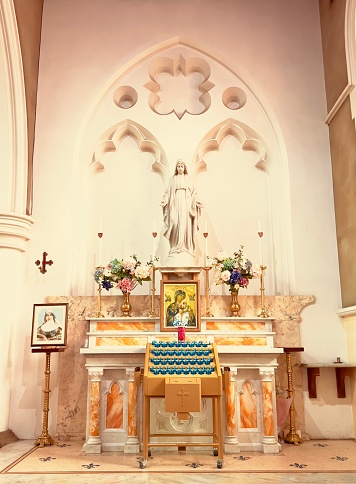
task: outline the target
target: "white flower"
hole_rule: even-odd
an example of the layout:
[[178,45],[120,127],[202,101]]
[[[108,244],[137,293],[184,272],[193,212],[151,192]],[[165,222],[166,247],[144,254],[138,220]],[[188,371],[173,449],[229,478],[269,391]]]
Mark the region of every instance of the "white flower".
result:
[[106,266],[103,272],[103,275],[108,277],[109,276],[111,275],[111,270],[107,267]]
[[229,270],[226,270],[224,271],[220,274],[221,280],[225,282],[229,281],[231,275]]
[[145,279],[150,276],[150,267],[147,265],[141,265],[143,266],[139,266],[135,269],[134,274],[137,280]]
[[220,262],[221,262],[228,257],[226,253],[222,251],[219,251],[216,257],[216,259]]
[[261,270],[259,265],[255,264],[253,264],[251,269],[252,277],[255,278],[259,278],[261,274]]
[[123,269],[130,272],[133,273],[134,270],[137,262],[136,261],[133,257],[128,257],[128,258],[123,260],[122,263]]

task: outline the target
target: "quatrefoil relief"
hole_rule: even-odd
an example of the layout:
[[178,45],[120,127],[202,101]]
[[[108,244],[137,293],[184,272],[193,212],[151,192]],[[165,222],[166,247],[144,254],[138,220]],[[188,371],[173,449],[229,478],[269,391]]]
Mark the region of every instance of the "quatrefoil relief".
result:
[[150,107],[156,114],[163,115],[167,115],[173,113],[180,119],[187,113],[193,115],[198,115],[204,113],[209,109],[211,102],[211,98],[209,92],[215,85],[209,79],[211,73],[209,64],[204,60],[200,58],[191,58],[185,59],[180,53],[175,59],[167,58],[160,58],[156,60],[150,65],[149,72],[150,81],[144,85],[150,92],[148,101]]

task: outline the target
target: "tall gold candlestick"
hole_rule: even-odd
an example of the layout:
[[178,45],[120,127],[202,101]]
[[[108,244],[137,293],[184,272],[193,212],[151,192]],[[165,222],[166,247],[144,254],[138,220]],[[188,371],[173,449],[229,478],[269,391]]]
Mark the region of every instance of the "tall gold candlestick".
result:
[[[96,313],[96,317],[99,318],[104,317],[104,314],[102,313],[101,298],[102,287],[100,283],[98,285],[98,312]],[[97,269],[95,270],[104,269],[103,266],[99,266],[95,268]]]
[[269,316],[269,314],[266,308],[265,307],[265,303],[264,290],[265,292],[264,283],[264,271],[268,268],[265,266],[261,265],[260,267],[261,271],[260,279],[260,283],[261,303],[261,311],[258,317],[262,317],[264,318]]
[[43,391],[44,393],[43,423],[41,436],[37,439],[34,445],[36,446],[43,447],[46,445],[54,445],[58,443],[52,438],[48,432],[48,421],[49,403],[50,383],[50,364],[51,352],[50,350],[46,352],[45,375],[45,387]]
[[158,269],[154,266],[152,266],[152,278],[151,297],[151,308],[149,312],[149,316],[151,317],[155,317],[158,316],[158,315],[155,310],[155,293],[156,289],[155,284],[155,271]]
[[291,444],[298,445],[302,443],[302,439],[301,439],[296,431],[295,422],[295,411],[294,400],[295,390],[293,384],[293,380],[292,373],[293,375],[291,360],[291,352],[298,351],[304,351],[304,348],[301,347],[297,348],[283,348],[286,355],[286,361],[288,381],[288,398],[291,399],[291,403],[289,412],[290,416],[290,430],[288,434],[284,439],[285,442]]
[[206,309],[205,316],[208,317],[212,317],[214,316],[211,311],[209,305],[210,307],[209,300],[209,293],[210,289],[209,284],[209,272],[211,268],[212,267],[203,267],[203,268],[205,272],[205,293]]

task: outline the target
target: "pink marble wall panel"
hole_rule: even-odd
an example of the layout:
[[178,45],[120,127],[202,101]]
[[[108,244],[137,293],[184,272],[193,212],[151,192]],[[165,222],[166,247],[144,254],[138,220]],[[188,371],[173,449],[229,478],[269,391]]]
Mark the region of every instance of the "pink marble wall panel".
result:
[[123,428],[123,396],[120,390],[118,383],[114,382],[111,387],[111,392],[107,395],[106,416],[106,429],[119,429]]
[[257,428],[258,424],[257,417],[257,407],[256,396],[253,392],[251,382],[245,382],[243,386],[242,392],[239,397],[240,409],[240,428],[246,428],[253,429]]

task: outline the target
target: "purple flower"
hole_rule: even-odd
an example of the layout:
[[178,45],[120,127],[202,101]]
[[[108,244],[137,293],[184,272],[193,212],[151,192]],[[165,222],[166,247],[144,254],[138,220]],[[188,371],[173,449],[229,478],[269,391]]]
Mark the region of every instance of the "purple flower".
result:
[[108,291],[109,291],[113,286],[110,280],[104,279],[102,282],[102,287]]

